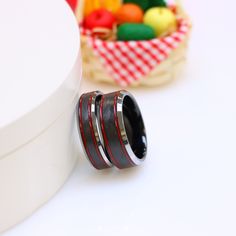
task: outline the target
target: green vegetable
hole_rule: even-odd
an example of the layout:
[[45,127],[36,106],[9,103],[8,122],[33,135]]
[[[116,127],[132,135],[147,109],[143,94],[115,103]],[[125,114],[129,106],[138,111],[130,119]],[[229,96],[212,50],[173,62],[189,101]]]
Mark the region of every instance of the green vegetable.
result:
[[155,7],[166,7],[167,5],[166,0],[124,0],[124,3],[132,3],[138,5],[145,11],[150,8]]
[[132,3],[137,5],[141,7],[144,11],[148,9],[150,5],[150,0],[124,0],[124,3]]
[[146,40],[150,40],[156,37],[156,35],[154,29],[144,24],[126,23],[121,25],[118,28],[117,37],[119,41],[133,41]]

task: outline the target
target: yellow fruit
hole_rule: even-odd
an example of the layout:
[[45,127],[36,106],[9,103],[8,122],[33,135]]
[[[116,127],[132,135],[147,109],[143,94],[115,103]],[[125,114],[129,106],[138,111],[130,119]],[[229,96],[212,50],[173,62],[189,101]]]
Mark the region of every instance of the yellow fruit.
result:
[[86,0],[84,4],[84,15],[86,16],[88,15],[95,10],[100,8],[100,0]]
[[120,8],[121,4],[121,0],[86,0],[84,5],[84,16],[86,16],[93,12],[94,11],[102,8],[110,11],[114,13]]
[[121,1],[119,0],[103,0],[103,1],[101,0],[102,6],[104,8],[114,13],[121,7]]
[[169,9],[164,7],[155,7],[150,9],[145,13],[144,18],[144,23],[152,27],[155,31],[158,37],[167,35],[175,31],[177,27],[177,22],[175,14]]

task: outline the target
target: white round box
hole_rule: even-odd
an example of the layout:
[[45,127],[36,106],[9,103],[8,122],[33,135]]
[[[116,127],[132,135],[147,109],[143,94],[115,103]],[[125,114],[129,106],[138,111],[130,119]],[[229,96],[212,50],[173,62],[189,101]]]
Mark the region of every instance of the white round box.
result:
[[29,215],[49,199],[63,184],[74,167],[78,155],[77,148],[77,136],[75,126],[75,109],[78,98],[78,93],[81,75],[80,48],[78,26],[71,10],[64,0],[23,0],[19,1],[0,1],[0,30],[1,34],[0,45],[0,176],[0,233],[19,222]]

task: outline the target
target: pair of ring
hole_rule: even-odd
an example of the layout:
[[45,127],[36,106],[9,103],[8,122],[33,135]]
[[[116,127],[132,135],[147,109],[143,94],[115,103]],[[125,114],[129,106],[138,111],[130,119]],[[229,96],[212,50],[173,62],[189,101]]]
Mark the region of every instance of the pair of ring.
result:
[[132,95],[128,92],[123,90],[107,94],[97,91],[84,94],[80,97],[77,108],[77,119],[79,132],[86,156],[91,163],[95,168],[100,170],[109,168],[115,166],[120,169],[128,168],[140,165],[145,160],[147,152],[147,141],[145,127],[143,120],[142,115],[137,103]]

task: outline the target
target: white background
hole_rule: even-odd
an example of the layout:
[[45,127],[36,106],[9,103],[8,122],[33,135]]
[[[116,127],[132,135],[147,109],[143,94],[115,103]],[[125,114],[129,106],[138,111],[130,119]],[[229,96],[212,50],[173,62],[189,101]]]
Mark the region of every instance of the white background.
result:
[[[149,144],[149,151],[147,160],[143,166],[134,169],[122,171],[109,171],[99,172],[91,168],[82,153],[77,167],[68,182],[52,200],[26,221],[4,234],[4,236],[37,236],[55,235],[60,236],[97,235],[122,235],[179,236],[218,236],[222,235],[236,236],[236,92],[236,65],[235,61],[236,49],[235,45],[236,39],[235,24],[236,20],[235,1],[231,0],[225,1],[212,0],[204,1],[185,1],[185,6],[192,18],[194,25],[189,52],[188,61],[183,76],[171,84],[160,88],[130,90],[135,94],[142,109],[146,124]],[[105,92],[114,90],[118,88],[83,81],[83,90],[101,89]]]

